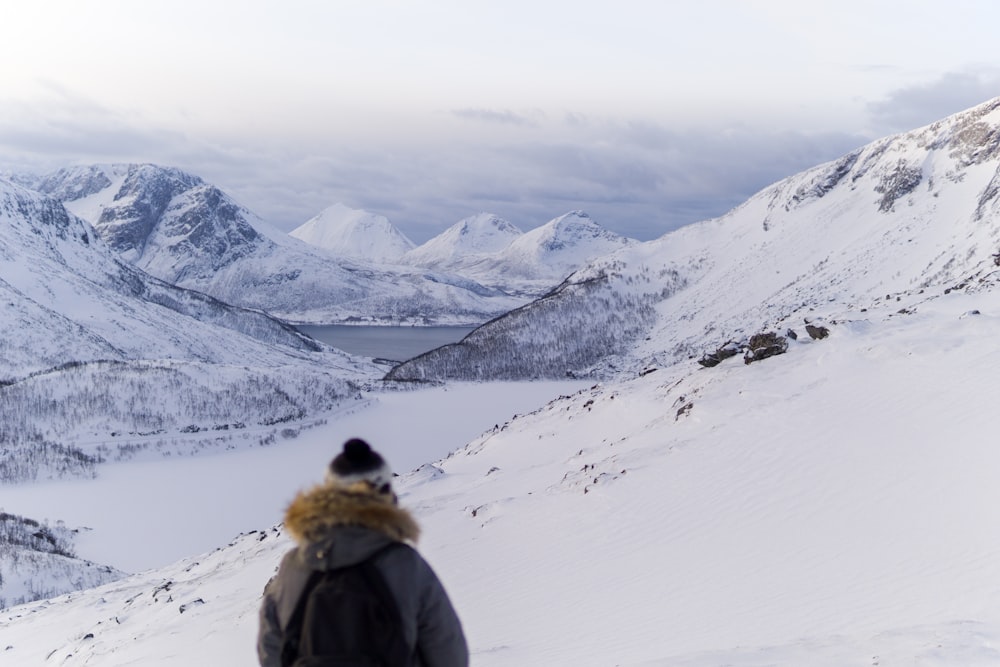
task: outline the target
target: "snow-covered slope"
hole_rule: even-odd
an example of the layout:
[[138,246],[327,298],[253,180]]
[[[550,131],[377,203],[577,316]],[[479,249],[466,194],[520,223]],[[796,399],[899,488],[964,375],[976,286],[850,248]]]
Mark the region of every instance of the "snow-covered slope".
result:
[[171,286],[140,271],[115,256],[86,222],[66,212],[59,202],[0,181],[0,259],[3,263],[0,285],[4,295],[5,313],[0,359],[7,379],[68,362],[146,358],[152,349],[161,358],[188,359],[237,364],[250,355],[267,360],[266,349],[282,350],[290,356],[320,350],[318,344],[288,325],[257,312],[235,308],[205,295]]
[[467,324],[480,322],[524,303],[524,299],[517,299],[463,277],[403,267],[388,268],[337,256],[277,231],[215,187],[186,172],[152,165],[110,165],[64,169],[38,181],[37,189],[62,199],[70,210],[90,221],[110,246],[135,265],[167,282],[208,294],[232,304],[261,310],[291,321],[322,323],[354,321]]
[[0,510],[0,609],[60,595],[68,591],[88,589],[122,578],[126,574],[113,568],[77,558],[74,552],[74,540],[78,531],[59,524],[52,526],[27,517],[11,514]]
[[[746,366],[738,357],[706,370],[692,361],[568,395],[488,431],[448,458],[403,475],[397,482],[402,504],[414,508],[424,530],[422,549],[449,590],[465,626],[476,665],[665,665],[691,667],[743,666],[998,665],[1000,554],[1000,494],[994,479],[1000,456],[990,437],[996,369],[1000,363],[1000,293],[944,294],[911,315],[895,316],[896,307],[882,303],[861,319],[832,324],[827,339],[798,338],[784,355]],[[289,543],[275,528],[241,536],[226,547],[95,590],[12,609],[0,616],[0,642],[17,665],[45,665],[50,654],[93,665],[252,664],[259,594]]]
[[[832,309],[857,312],[883,302],[914,308],[923,300],[951,289],[975,290],[996,280],[1000,247],[1000,103],[997,99],[919,130],[879,140],[838,160],[790,177],[766,189],[721,218],[688,226],[654,241],[632,246],[609,256],[572,275],[567,285],[605,284],[603,290],[563,289],[553,297],[561,303],[520,309],[481,328],[466,340],[477,344],[428,354],[393,372],[395,377],[533,377],[544,367],[544,374],[591,371],[601,356],[607,365],[637,370],[650,363],[668,363],[711,351],[731,340],[739,342],[766,328],[779,332]],[[610,316],[642,325],[590,336],[598,345],[585,351],[553,345],[549,332],[564,328],[566,320],[603,328]],[[500,351],[517,347],[518,357],[508,358]],[[643,315],[648,307],[657,309],[656,321]]]
[[311,245],[325,249],[338,256],[379,264],[393,263],[416,246],[385,217],[362,210],[350,208],[338,203],[325,210],[288,234]]

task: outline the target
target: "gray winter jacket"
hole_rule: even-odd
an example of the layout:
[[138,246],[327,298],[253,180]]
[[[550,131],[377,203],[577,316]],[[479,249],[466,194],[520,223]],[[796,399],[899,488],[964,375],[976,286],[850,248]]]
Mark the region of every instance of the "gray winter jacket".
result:
[[[410,513],[396,505],[391,495],[377,494],[362,483],[347,487],[326,484],[299,494],[288,508],[284,525],[298,545],[285,555],[276,574],[266,586],[260,612],[260,622],[257,648],[261,667],[280,667],[283,633],[312,570],[325,570],[361,562],[393,541],[414,542],[420,531]],[[373,560],[396,599],[403,622],[404,636],[414,655],[413,667],[467,667],[469,660],[467,645],[460,622],[443,587],[432,569],[416,550],[408,546],[381,551]]]

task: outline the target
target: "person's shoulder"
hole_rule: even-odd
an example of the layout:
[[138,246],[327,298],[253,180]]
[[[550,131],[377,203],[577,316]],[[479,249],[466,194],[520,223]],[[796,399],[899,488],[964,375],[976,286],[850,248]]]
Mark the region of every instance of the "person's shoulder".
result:
[[375,560],[390,569],[403,570],[413,573],[421,573],[430,569],[430,567],[417,548],[408,542],[394,541],[376,553]]

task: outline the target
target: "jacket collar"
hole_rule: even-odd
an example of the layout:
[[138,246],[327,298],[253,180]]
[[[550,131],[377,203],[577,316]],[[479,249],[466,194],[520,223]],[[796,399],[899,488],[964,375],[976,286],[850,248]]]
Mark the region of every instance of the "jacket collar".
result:
[[321,540],[335,528],[343,526],[358,526],[379,532],[394,540],[416,542],[419,536],[419,527],[410,512],[398,506],[392,495],[375,493],[367,484],[362,482],[348,486],[323,484],[299,493],[288,507],[285,516],[285,527],[293,539],[300,545]]

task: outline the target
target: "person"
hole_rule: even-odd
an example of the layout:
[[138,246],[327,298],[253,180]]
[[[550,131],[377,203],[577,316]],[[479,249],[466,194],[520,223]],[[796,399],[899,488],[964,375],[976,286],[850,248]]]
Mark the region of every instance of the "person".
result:
[[[266,585],[261,606],[257,649],[261,667],[281,667],[285,632],[312,571],[336,569],[370,559],[380,574],[398,607],[403,635],[414,667],[466,667],[469,661],[468,648],[460,621],[444,588],[431,567],[412,546],[418,538],[419,528],[409,511],[400,507],[392,486],[392,472],[382,457],[363,440],[355,438],[344,443],[343,451],[334,458],[326,471],[325,482],[296,496],[286,511],[285,528],[297,545],[284,556],[275,575]],[[338,624],[338,618],[329,618],[329,624]]]

